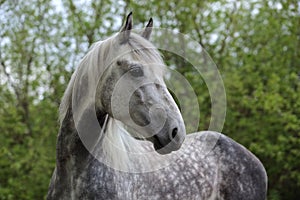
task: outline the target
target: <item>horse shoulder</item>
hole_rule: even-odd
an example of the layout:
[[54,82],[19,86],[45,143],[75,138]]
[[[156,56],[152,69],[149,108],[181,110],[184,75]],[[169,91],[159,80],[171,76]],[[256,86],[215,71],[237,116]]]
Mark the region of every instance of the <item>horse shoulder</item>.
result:
[[201,144],[205,147],[203,153],[204,152],[209,156],[213,155],[215,161],[217,161],[217,181],[218,199],[226,199],[235,200],[241,199],[248,200],[261,200],[266,199],[267,185],[267,175],[264,167],[258,158],[243,146],[230,138],[220,133],[208,131],[204,131],[193,135],[194,140],[200,141]]

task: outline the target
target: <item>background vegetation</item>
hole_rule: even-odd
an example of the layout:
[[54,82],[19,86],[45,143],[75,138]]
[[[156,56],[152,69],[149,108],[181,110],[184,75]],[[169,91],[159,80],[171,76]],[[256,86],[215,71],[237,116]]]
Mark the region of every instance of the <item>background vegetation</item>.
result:
[[[248,148],[259,157],[265,166],[269,177],[268,200],[285,199],[298,199],[300,195],[300,40],[300,3],[296,0],[267,0],[235,1],[227,0],[215,1],[211,0],[203,1],[194,0],[178,1],[160,0],[140,1],[118,0],[87,1],[79,0],[28,0],[24,1],[12,0],[0,0],[0,199],[45,199],[50,178],[55,165],[55,146],[58,127],[57,112],[61,97],[71,75],[79,61],[93,42],[106,37],[119,30],[123,18],[130,11],[134,11],[134,19],[136,27],[142,27],[152,16],[156,27],[175,28],[181,32],[188,34],[205,48],[216,63],[223,77],[227,96],[227,115],[223,132]],[[200,129],[207,128],[210,111],[210,100],[201,77],[195,75],[183,61],[177,62],[170,56],[167,63],[176,63],[177,68],[189,79],[196,91],[201,109]]]

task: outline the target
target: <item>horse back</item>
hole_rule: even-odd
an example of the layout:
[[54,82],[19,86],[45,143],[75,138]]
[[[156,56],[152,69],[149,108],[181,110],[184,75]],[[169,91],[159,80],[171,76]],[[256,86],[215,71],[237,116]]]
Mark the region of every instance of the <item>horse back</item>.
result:
[[206,146],[207,156],[213,156],[216,163],[217,173],[217,190],[216,199],[233,200],[262,200],[266,199],[267,187],[267,175],[265,169],[259,159],[242,145],[234,141],[228,137],[222,134],[214,132],[207,131],[205,132],[200,132],[200,134],[196,134],[194,139],[199,141]]

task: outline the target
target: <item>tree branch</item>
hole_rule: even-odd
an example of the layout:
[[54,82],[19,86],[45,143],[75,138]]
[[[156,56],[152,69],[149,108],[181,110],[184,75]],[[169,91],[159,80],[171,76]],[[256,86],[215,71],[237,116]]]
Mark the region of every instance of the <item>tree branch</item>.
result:
[[217,52],[221,55],[222,55],[226,47],[226,41],[229,36],[230,35],[229,30],[233,23],[233,20],[234,22],[233,16],[237,10],[237,7],[235,2],[234,5],[232,12],[230,12],[229,19],[229,24],[228,22],[225,28],[225,33],[226,33],[224,37],[224,38],[221,43],[221,47],[219,51]]
[[20,98],[20,93],[17,87],[13,82],[13,79],[9,73],[8,74],[7,68],[8,68],[5,63],[4,60],[1,59],[1,52],[0,54],[0,63],[3,69],[3,71],[8,80],[9,85],[12,87],[13,91],[14,92],[16,96],[18,101],[20,101],[21,97]]

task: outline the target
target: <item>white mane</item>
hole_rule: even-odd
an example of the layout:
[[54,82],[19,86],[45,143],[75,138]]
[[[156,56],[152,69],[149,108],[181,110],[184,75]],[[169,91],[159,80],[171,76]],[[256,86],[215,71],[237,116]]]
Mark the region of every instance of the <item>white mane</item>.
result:
[[[129,57],[135,61],[147,63],[158,63],[157,67],[153,70],[158,77],[163,77],[164,70],[162,57],[152,44],[142,37],[132,32],[128,44],[119,45],[117,35],[106,40],[95,43],[87,54],[82,60],[72,76],[61,102],[59,113],[60,124],[62,124],[68,110],[72,107],[73,118],[76,124],[81,122],[84,111],[95,107],[95,93],[99,79],[106,68],[110,66],[117,57]],[[102,146],[101,150],[95,148],[96,156],[93,154],[97,159],[114,168],[120,170],[148,171],[162,167],[168,160],[169,155],[161,156],[155,152],[151,143],[146,141],[139,141],[132,137],[123,123],[109,116],[106,120],[105,127],[100,130],[105,130],[105,136],[103,140],[97,142],[95,146]],[[153,158],[157,162],[148,162]],[[155,164],[157,166],[151,166],[151,163]],[[134,170],[132,164],[136,165]],[[123,52],[118,52],[121,48]],[[142,164],[145,168],[141,168]]]
[[83,76],[83,74],[80,75],[79,72],[81,72],[85,74],[89,74],[89,69],[91,72],[98,71],[98,73],[102,74],[104,70],[103,66],[107,66],[107,64],[104,59],[98,59],[101,58],[107,58],[108,55],[109,57],[108,51],[109,52],[112,45],[112,40],[110,37],[109,39],[102,41],[97,42],[93,44],[88,53],[84,57],[79,64],[79,65],[76,70],[72,75],[71,79],[63,96],[61,102],[59,110],[59,116],[60,124],[61,124],[68,110],[71,105],[72,99],[72,94],[74,86],[75,80],[78,76]]

